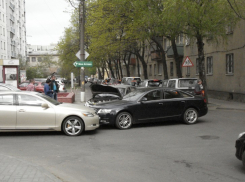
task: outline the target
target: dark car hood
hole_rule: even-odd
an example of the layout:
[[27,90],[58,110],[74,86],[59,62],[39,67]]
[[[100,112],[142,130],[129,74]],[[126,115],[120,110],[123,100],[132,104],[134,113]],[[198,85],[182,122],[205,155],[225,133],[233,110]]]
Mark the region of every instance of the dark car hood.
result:
[[92,86],[91,84],[91,91],[93,95],[93,99],[96,95],[101,94],[112,94],[117,95],[121,97],[121,95],[118,89],[110,86],[106,86],[97,84],[93,84]]
[[132,103],[136,103],[134,101],[124,100],[117,100],[108,102],[100,103],[99,103],[92,107],[97,108],[114,108],[121,107],[132,104]]

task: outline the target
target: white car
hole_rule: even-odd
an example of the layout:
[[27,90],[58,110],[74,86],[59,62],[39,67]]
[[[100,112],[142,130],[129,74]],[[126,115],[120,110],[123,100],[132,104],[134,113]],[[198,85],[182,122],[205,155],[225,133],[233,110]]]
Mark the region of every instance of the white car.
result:
[[72,104],[62,104],[51,98],[43,94],[35,92],[5,91],[7,92],[0,92],[0,131],[63,131],[66,135],[71,136],[78,136],[84,131],[90,130],[94,130],[99,127],[99,117],[93,109],[84,106]]

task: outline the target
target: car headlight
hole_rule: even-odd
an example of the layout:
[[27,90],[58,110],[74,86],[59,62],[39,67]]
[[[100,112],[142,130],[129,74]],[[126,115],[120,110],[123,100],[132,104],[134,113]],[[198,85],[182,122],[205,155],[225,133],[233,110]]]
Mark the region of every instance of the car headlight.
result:
[[82,113],[84,116],[89,117],[94,117],[94,114],[93,114],[89,112]]
[[97,112],[100,113],[111,113],[112,109],[101,109]]
[[243,132],[238,135],[238,139],[242,137],[245,133],[245,132]]

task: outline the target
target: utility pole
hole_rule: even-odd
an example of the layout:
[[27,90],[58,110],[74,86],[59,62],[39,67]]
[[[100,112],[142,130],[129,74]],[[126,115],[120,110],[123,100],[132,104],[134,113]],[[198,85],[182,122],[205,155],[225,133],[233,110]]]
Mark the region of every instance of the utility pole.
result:
[[[79,14],[80,33],[80,59],[81,61],[85,61],[85,54],[84,43],[85,21],[85,0],[80,0],[80,4],[79,9],[80,9]],[[85,100],[85,72],[84,67],[81,67],[81,102],[84,102]]]

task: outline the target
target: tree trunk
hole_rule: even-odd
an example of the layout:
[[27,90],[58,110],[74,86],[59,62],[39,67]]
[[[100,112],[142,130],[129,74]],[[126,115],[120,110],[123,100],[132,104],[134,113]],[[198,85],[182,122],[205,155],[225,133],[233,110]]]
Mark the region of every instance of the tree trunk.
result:
[[129,66],[131,57],[131,53],[129,53],[128,61],[127,64],[125,59],[124,59],[126,67],[127,75],[127,77],[130,77],[130,70]]
[[204,99],[205,97],[207,104],[208,102],[207,86],[205,67],[205,63],[204,52],[204,48],[203,37],[198,33],[196,37],[197,39],[198,55],[199,72],[199,77],[202,81],[202,83],[204,91]]
[[[111,60],[110,58],[107,62],[109,69],[111,71],[111,75],[114,79],[115,77],[114,72],[112,68]],[[108,76],[109,78],[109,75]]]
[[99,76],[99,79],[102,79],[101,71],[100,68],[97,68]]
[[156,37],[152,37],[151,40],[156,43],[157,47],[159,48],[161,60],[162,60],[163,65],[164,79],[168,79],[168,74],[166,61],[165,52],[162,46],[162,44],[158,41]]
[[171,42],[174,55],[174,58],[176,66],[177,76],[178,78],[182,78],[181,68],[180,67],[180,63],[183,61],[180,61],[184,58],[178,54],[177,47],[175,40],[176,39],[172,39]]
[[[144,79],[148,79],[147,69],[147,65],[144,59],[144,57],[139,54],[139,52],[136,53],[137,60],[140,60],[142,64],[143,67]],[[137,61],[137,64],[139,64],[139,61]],[[139,70],[138,71],[139,73]]]
[[101,72],[102,78],[100,79],[104,79],[104,77],[105,67],[102,67],[102,71]]
[[[114,62],[116,70],[116,78],[120,77],[119,76],[118,62],[117,60],[114,60]],[[114,78],[115,78],[115,77],[114,76]]]
[[[121,60],[119,59],[119,73],[120,73],[119,78],[117,78],[121,80],[123,76],[123,73],[122,72]],[[119,57],[120,58],[120,57]]]

